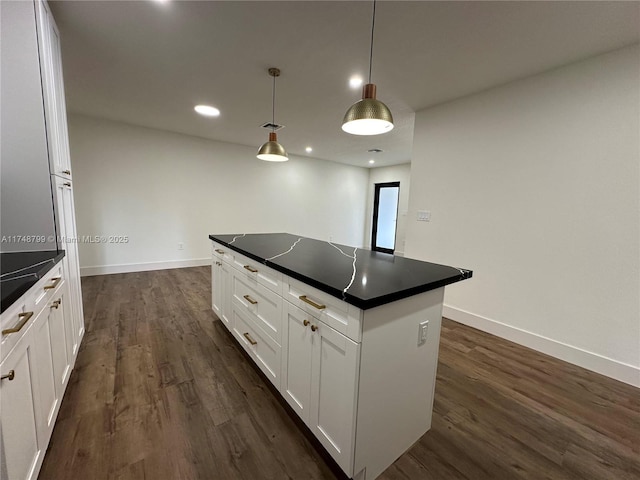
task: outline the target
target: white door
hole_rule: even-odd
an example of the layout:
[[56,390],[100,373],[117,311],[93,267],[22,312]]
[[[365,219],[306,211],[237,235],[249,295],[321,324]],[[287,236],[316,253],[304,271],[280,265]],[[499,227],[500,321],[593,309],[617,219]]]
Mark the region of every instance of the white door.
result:
[[312,340],[313,348],[311,383],[311,430],[342,469],[348,473],[352,472],[353,466],[359,356],[360,345],[323,323],[314,321],[311,327],[315,327]]
[[73,333],[73,328],[70,329],[65,317],[65,310],[68,299],[66,295],[66,282],[65,280],[56,293],[48,306],[49,314],[49,329],[51,337],[51,349],[52,353],[56,392],[59,399],[62,399],[66,385],[68,381],[71,370],[71,364],[72,352],[69,348],[69,342],[67,336]]
[[0,432],[2,441],[0,445],[0,477],[15,480],[30,479],[35,478],[34,471],[42,451],[38,450],[37,435],[37,424],[35,414],[35,407],[32,372],[34,368],[32,357],[33,351],[30,341],[31,335],[29,330],[22,339],[16,344],[15,348],[0,365],[0,374],[3,378],[0,382],[0,402],[1,406],[0,415]]

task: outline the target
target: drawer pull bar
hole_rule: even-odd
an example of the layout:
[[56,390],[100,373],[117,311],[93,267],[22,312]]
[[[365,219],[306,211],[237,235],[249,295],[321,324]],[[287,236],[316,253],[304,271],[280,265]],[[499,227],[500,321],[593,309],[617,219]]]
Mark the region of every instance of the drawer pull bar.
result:
[[14,370],[10,370],[8,374],[0,376],[0,380],[8,379],[10,381],[14,380],[15,376],[15,372]]
[[61,299],[57,299],[59,300],[53,301],[51,307],[49,308],[53,308],[58,309],[61,303]]
[[310,323],[309,320],[305,319],[303,322],[303,324],[306,328]]
[[44,290],[52,289],[56,288],[62,277],[56,277],[51,279],[53,283],[51,285],[43,286]]
[[314,333],[315,332],[318,330],[318,327],[315,325],[311,325],[311,329]]
[[247,301],[253,305],[257,304],[259,302],[255,300],[249,295],[244,295],[244,297]]
[[62,184],[64,185],[63,186],[67,187],[71,187],[71,183],[70,182],[66,182]]
[[71,171],[69,170],[64,170],[61,172],[67,175],[71,175]]
[[217,261],[214,263],[218,266],[222,266],[222,263]]
[[20,331],[32,316],[33,316],[34,312],[25,312],[19,314],[20,322],[13,328],[2,330],[2,335],[8,335],[6,334],[16,333]]
[[248,340],[251,345],[257,345],[257,342],[251,338],[251,337],[248,332],[247,332],[243,334],[246,339]]
[[258,271],[258,270],[254,268],[249,265],[244,265],[244,268],[253,273],[257,273]]
[[220,254],[224,254],[226,252],[223,250],[219,249],[215,249],[215,253],[216,252]]
[[321,310],[326,308],[326,305],[322,304],[319,304],[311,300],[305,295],[301,295],[300,297],[299,295],[299,299],[317,309]]

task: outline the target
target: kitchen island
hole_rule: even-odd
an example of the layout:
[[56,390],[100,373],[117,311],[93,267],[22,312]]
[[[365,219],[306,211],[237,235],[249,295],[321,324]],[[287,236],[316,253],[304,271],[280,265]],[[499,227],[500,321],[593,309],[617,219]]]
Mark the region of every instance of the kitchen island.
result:
[[471,271],[283,233],[269,234],[209,235],[212,245],[212,308],[221,321],[345,473],[355,480],[375,479],[430,428],[437,363],[444,286],[472,277]]

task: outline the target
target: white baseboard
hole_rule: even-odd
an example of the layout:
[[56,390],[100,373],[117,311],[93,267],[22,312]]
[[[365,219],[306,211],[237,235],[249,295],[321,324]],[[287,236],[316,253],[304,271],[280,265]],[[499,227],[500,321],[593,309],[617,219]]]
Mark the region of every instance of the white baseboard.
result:
[[211,265],[211,257],[208,258],[155,262],[126,264],[80,267],[80,273],[81,277],[87,276],[135,272],[159,270],[200,266]]
[[455,321],[524,346],[592,371],[640,388],[640,367],[624,363],[530,332],[460,309],[446,305],[443,305],[443,316]]

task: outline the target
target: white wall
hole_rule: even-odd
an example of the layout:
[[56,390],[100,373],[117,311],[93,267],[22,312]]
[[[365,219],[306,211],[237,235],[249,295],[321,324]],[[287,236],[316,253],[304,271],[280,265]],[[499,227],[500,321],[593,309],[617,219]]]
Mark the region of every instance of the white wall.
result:
[[372,220],[373,216],[373,205],[376,183],[396,182],[400,182],[397,225],[396,230],[396,255],[404,255],[407,219],[407,212],[409,204],[410,179],[411,171],[411,163],[404,164],[385,167],[373,168],[369,170],[369,184],[367,196],[366,218],[364,236],[365,240],[364,244],[366,248],[371,249]]
[[[473,279],[447,287],[445,315],[640,387],[640,63],[640,49],[636,45],[417,113],[416,118],[407,237],[406,256],[474,269]],[[416,210],[431,210],[432,222],[415,222]]]
[[[82,274],[92,274],[202,264],[211,256],[208,234],[274,232],[286,232],[358,246],[362,245],[369,173],[367,169],[318,160],[296,157],[285,163],[271,163],[256,160],[254,148],[214,141],[78,115],[69,115],[69,128],[78,236],[123,235],[130,237],[126,244],[79,243],[79,251]],[[184,242],[184,250],[178,250],[178,242]]]

